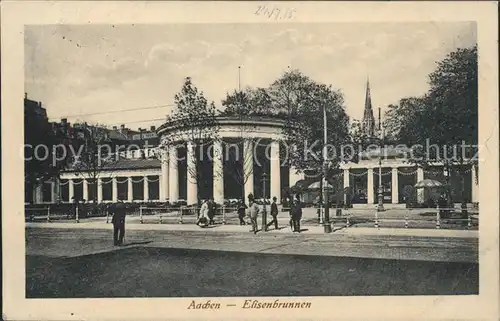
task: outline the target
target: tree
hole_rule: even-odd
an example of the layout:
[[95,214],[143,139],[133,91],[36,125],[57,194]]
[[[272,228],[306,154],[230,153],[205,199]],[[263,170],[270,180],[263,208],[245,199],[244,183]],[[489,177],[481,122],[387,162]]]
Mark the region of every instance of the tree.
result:
[[222,116],[237,116],[241,117],[250,115],[259,116],[268,116],[272,115],[271,104],[271,99],[266,89],[264,88],[252,88],[248,87],[241,91],[234,91],[230,94],[226,92],[226,97],[222,102],[222,104],[225,108],[221,115]]
[[[328,166],[326,179],[333,185],[337,185],[333,178],[339,171],[339,165],[344,159],[342,145],[349,142],[349,119],[345,111],[342,92],[324,84],[318,84],[295,69],[286,73],[271,85],[270,92],[273,102],[274,109],[287,113],[286,122],[283,131],[283,143],[285,147],[281,152],[287,154],[282,156],[289,165],[299,171],[313,170],[318,177],[324,177],[323,172],[324,161],[323,154],[325,145],[328,151],[327,162]],[[324,111],[326,111],[327,125],[327,146],[324,140]],[[320,190],[324,181],[320,180]]]
[[[472,157],[477,151],[478,134],[477,71],[477,46],[469,48],[460,48],[448,54],[443,60],[438,62],[435,70],[429,76],[430,89],[427,94],[422,97],[413,97],[402,99],[398,105],[391,106],[386,114],[387,124],[391,133],[395,136],[397,140],[414,146],[410,161],[425,168],[435,162],[441,162],[446,170],[450,173],[455,172],[460,174],[462,178],[462,193],[464,189],[464,173],[471,166],[477,166],[477,160]],[[434,145],[438,148],[425,148]]]
[[78,175],[87,180],[91,188],[94,192],[91,199],[97,204],[97,192],[98,184],[101,173],[119,160],[119,154],[113,152],[113,145],[106,127],[98,124],[90,125],[86,123],[74,124],[74,129],[76,136],[71,145],[68,155],[69,169],[73,171]]
[[203,152],[203,148],[212,144],[218,140],[219,125],[216,118],[216,110],[214,102],[208,103],[202,92],[198,91],[197,87],[193,85],[191,78],[187,76],[179,93],[176,94],[174,101],[177,108],[171,114],[166,116],[166,123],[172,125],[172,130],[166,139],[164,144],[168,146],[174,146],[180,142],[187,143],[188,147],[188,154],[192,152],[194,157],[188,157],[188,180],[197,185],[197,200],[200,201],[200,193],[199,184],[202,179],[202,175],[199,153]]

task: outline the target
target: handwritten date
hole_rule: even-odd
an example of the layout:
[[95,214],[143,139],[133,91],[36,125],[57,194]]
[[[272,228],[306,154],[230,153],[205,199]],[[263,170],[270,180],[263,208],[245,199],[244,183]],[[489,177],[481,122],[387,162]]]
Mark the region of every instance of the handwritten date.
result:
[[254,14],[257,15],[266,17],[270,19],[279,20],[291,20],[295,18],[296,10],[293,8],[279,9],[281,8],[275,7],[270,8],[266,5],[259,5],[257,9]]

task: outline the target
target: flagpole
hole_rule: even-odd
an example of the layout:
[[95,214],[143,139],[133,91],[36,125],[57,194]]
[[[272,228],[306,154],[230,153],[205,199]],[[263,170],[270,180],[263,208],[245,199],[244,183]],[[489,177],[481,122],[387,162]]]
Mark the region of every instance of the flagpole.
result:
[[238,66],[238,91],[241,91],[241,66]]

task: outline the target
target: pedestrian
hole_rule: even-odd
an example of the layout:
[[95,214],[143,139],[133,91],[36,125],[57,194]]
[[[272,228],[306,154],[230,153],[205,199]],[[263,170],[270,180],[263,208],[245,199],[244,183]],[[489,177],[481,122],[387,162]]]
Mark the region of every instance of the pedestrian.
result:
[[239,222],[240,220],[240,225],[246,225],[246,223],[244,219],[245,215],[245,214],[247,207],[243,199],[241,199],[239,203],[238,210],[237,209],[238,214]]
[[294,231],[293,217],[294,217],[295,206],[293,198],[293,196],[290,196],[289,201],[289,224],[292,231]]
[[215,204],[213,198],[210,198],[207,204],[208,206],[208,212],[207,212],[209,220],[209,225],[215,225],[214,219],[215,213]]
[[209,210],[208,203],[205,199],[200,207],[200,211],[198,219],[196,224],[201,227],[206,227],[209,225],[208,214]]
[[296,197],[296,201],[295,199],[294,205],[293,218],[292,216],[293,222],[293,232],[297,232],[299,233],[301,232],[300,227],[300,221],[302,217],[302,206],[301,204],[299,195],[297,193]]
[[258,230],[257,220],[259,209],[259,208],[255,202],[253,195],[254,194],[249,194],[248,199],[249,204],[248,211],[248,215],[250,218],[252,226],[252,230],[250,231],[256,234]]
[[123,243],[125,232],[125,224],[126,208],[125,204],[121,201],[113,206],[112,206],[111,210],[113,214],[112,221],[114,233],[113,231],[114,246],[119,246],[123,245]]
[[267,227],[268,227],[274,224],[276,230],[278,230],[278,222],[277,218],[278,212],[278,208],[276,203],[277,199],[276,197],[273,197],[273,203],[272,201],[270,212],[272,219],[267,225]]

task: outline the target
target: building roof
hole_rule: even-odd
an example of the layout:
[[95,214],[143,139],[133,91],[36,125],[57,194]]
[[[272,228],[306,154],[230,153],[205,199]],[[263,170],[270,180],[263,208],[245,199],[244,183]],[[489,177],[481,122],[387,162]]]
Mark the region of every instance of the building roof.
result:
[[[161,168],[161,161],[158,159],[121,159],[115,162],[107,164],[102,168],[103,171],[122,170],[147,169],[157,169]],[[71,172],[74,171],[70,169],[65,172]]]
[[161,168],[161,161],[158,159],[121,159],[116,162],[111,163],[104,166],[104,170],[108,170],[129,169],[142,169]]

